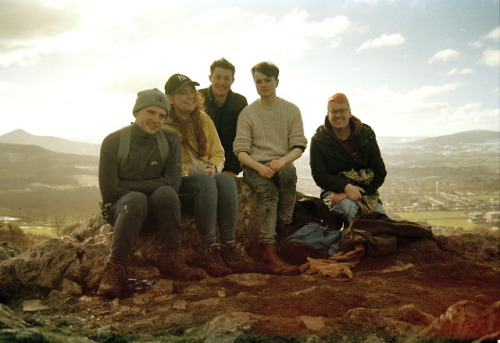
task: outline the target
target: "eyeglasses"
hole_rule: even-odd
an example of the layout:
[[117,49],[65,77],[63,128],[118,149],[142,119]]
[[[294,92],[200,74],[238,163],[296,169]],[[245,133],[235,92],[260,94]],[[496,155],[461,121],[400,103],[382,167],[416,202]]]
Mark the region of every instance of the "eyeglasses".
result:
[[350,108],[343,108],[345,109],[331,110],[327,113],[333,114],[331,115],[340,114],[345,114],[348,110],[349,112]]

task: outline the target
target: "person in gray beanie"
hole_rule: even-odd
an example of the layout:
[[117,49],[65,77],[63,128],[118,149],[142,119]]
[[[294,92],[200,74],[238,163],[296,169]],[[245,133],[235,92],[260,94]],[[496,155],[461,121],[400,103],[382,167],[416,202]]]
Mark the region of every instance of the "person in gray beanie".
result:
[[162,128],[170,110],[170,104],[165,94],[155,88],[139,92],[133,109],[134,123],[108,135],[102,142],[99,163],[99,183],[103,205],[103,213],[108,222],[114,227],[110,254],[104,268],[98,294],[110,298],[119,297],[125,278],[125,265],[140,231],[146,226],[156,229],[162,241],[162,252],[154,258],[157,268],[164,274],[181,280],[197,280],[206,276],[202,269],[189,268],[179,251],[181,243],[180,204],[178,193],[181,181],[181,146],[178,134],[174,131]]

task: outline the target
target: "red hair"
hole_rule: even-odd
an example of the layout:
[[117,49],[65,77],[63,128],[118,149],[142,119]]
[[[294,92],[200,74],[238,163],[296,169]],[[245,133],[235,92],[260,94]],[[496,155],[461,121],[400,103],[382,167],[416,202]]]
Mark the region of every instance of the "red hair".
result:
[[337,93],[333,95],[328,99],[328,104],[331,102],[335,102],[341,104],[341,103],[345,103],[350,107],[348,99],[345,94],[341,93]]
[[171,108],[169,116],[177,125],[182,145],[184,145],[196,153],[197,157],[201,159],[202,157],[207,155],[208,149],[207,138],[203,129],[201,118],[201,113],[204,108],[204,99],[196,89],[196,107],[187,120],[182,119],[177,116],[174,105]]

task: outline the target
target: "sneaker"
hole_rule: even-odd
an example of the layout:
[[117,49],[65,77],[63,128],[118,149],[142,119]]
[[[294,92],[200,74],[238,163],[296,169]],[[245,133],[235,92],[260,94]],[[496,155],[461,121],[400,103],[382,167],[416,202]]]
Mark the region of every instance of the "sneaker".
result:
[[107,298],[112,299],[116,298],[120,296],[123,283],[126,278],[125,265],[121,263],[116,263],[108,259],[106,263],[105,267],[103,271],[102,278],[98,291],[97,295],[103,296]]
[[203,249],[199,257],[198,264],[209,274],[214,277],[223,276],[230,274],[233,271],[226,265],[221,256],[221,244],[215,243],[210,246],[210,247]]
[[170,252],[162,253],[159,258],[158,263],[158,268],[162,274],[165,274],[173,277],[176,279],[187,281],[195,281],[203,279],[206,277],[206,273],[202,269],[198,268],[192,268],[186,264],[185,260],[182,254],[178,251],[172,251]]

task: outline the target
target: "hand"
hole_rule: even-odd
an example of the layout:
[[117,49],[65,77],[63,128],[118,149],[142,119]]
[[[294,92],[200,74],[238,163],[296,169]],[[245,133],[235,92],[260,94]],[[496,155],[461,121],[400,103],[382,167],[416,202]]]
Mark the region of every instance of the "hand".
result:
[[208,163],[204,173],[212,177],[216,175],[217,174],[217,170],[214,164]]
[[274,170],[267,166],[267,164],[265,165],[261,164],[258,171],[260,176],[261,176],[264,178],[268,178],[268,179],[273,177],[275,173]]
[[279,172],[282,167],[285,165],[278,160],[273,160],[267,163],[266,162],[266,166],[270,168],[275,172]]
[[365,192],[363,188],[351,184],[347,184],[344,189],[345,193],[349,199],[353,201],[360,200]]
[[336,193],[331,197],[330,202],[333,206],[334,205],[336,204],[347,197],[346,193]]

